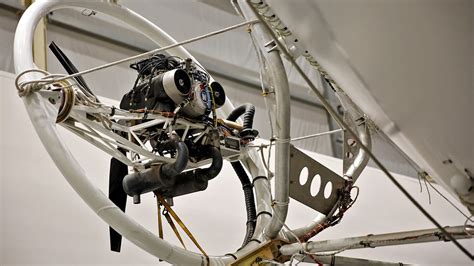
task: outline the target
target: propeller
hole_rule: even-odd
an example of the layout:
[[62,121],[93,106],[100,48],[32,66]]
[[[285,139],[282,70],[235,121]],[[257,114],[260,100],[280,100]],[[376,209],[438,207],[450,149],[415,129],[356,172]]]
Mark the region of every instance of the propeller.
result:
[[[109,185],[109,199],[116,205],[124,212],[126,207],[127,195],[123,189],[122,182],[124,178],[128,173],[128,166],[121,162],[115,158],[112,158],[110,162]],[[109,228],[110,234],[110,246],[111,250],[116,252],[120,252],[121,248],[122,236],[112,228]]]
[[[74,74],[79,72],[78,70],[70,60],[58,46],[53,42],[52,41],[50,45],[49,46],[50,49],[64,68],[69,75]],[[86,90],[92,95],[94,95],[86,83],[82,76],[78,76],[73,78]]]
[[[123,189],[122,182],[124,178],[128,173],[128,166],[121,162],[115,158],[112,158],[110,162],[109,183],[109,199],[123,211],[125,212],[126,203],[127,199],[127,195]],[[53,41],[49,46],[50,49],[67,72],[69,74],[74,74],[79,72],[78,70],[70,60],[58,46]],[[122,236],[112,228],[109,228],[110,234],[110,249],[116,252],[120,252],[121,248]],[[83,88],[93,95],[91,91],[82,76],[78,76],[74,78]],[[125,154],[123,150],[120,151]]]

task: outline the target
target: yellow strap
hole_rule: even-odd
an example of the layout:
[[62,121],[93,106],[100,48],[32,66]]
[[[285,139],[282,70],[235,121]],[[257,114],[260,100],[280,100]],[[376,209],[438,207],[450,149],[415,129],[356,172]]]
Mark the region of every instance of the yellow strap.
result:
[[217,127],[217,119],[216,108],[214,96],[214,92],[212,87],[210,83],[209,85],[209,88],[211,92],[210,95],[211,93],[212,105],[212,111],[213,117],[214,127]]
[[[160,239],[164,239],[163,236],[163,228],[162,224],[161,209],[161,205],[157,197],[157,204],[158,226],[158,231]],[[164,260],[159,259],[160,262]]]
[[178,216],[172,209],[170,205],[164,200],[163,196],[157,193],[155,193],[155,194],[160,202],[176,221],[196,246],[206,258],[206,259],[209,265],[209,258],[206,252],[205,252],[197,241],[189,230]]
[[169,214],[169,212],[164,212],[163,214],[167,220],[174,232],[178,239],[181,243],[185,249],[187,249],[182,238],[181,237],[177,229],[177,228],[174,223]]
[[163,238],[163,228],[162,224],[161,209],[161,205],[158,198],[157,199],[157,203],[158,219],[158,230],[159,236],[162,240]]

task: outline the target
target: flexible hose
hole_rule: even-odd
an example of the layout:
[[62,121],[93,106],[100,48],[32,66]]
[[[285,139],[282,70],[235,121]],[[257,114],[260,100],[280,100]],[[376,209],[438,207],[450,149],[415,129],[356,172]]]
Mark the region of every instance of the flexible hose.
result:
[[244,192],[247,216],[246,229],[246,234],[243,242],[242,247],[246,245],[251,239],[253,235],[255,229],[256,223],[256,210],[254,197],[253,188],[249,178],[242,165],[240,162],[232,162],[231,164],[239,179],[242,185],[242,188]]
[[[256,211],[253,188],[249,178],[242,165],[240,161],[236,161],[231,163],[231,164],[239,179],[242,185],[244,193],[247,216],[246,229],[246,234],[243,242],[242,247],[246,245],[251,239],[255,230],[256,222]],[[243,129],[251,129],[253,125],[253,121],[255,113],[255,107],[251,104],[247,103],[239,106],[232,111],[228,116],[227,120],[232,121],[236,121],[240,116],[244,115],[244,122]]]
[[233,110],[228,116],[227,120],[234,121],[236,121],[239,117],[243,115],[243,120],[244,120],[243,124],[243,128],[246,129],[252,129],[255,112],[255,106],[251,104],[247,103],[241,105]]

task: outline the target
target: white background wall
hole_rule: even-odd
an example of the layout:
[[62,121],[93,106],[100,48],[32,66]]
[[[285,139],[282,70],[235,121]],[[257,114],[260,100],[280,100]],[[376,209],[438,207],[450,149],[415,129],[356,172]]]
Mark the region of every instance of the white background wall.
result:
[[[34,131],[13,85],[14,75],[0,72],[1,125],[0,138],[0,265],[19,264],[127,264],[131,265],[148,264],[158,264],[158,260],[124,240],[121,254],[108,251],[108,228],[82,201],[69,186],[49,158]],[[245,230],[245,213],[240,183],[227,162],[222,172],[209,186],[206,191],[175,199],[175,209],[209,254],[222,254],[236,250],[240,244]],[[401,194],[378,169],[367,168],[358,181],[361,193],[356,204],[346,215],[340,224],[321,233],[317,239],[327,239],[434,227]],[[469,265],[470,261],[450,243],[433,243],[348,251],[341,254],[396,262],[445,265]],[[109,158],[95,148],[62,130],[65,140],[92,180],[107,194]],[[427,193],[420,193],[417,180],[399,175],[395,176],[442,225],[461,225],[465,221],[456,211],[431,190],[432,204],[428,204]],[[143,196],[141,205],[128,204],[127,213],[156,233],[156,208],[152,195]],[[292,228],[308,223],[314,216],[314,212],[292,200],[288,224]],[[339,160],[318,154],[310,153],[319,161],[339,173],[342,167]],[[473,253],[474,240],[462,240],[463,244]],[[165,238],[176,242],[172,232],[165,231]]]

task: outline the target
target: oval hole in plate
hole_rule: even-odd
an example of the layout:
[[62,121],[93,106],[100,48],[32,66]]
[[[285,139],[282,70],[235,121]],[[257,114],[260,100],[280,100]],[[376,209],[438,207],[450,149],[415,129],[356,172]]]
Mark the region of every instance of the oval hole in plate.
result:
[[314,197],[319,193],[321,186],[321,176],[318,174],[317,174],[313,177],[310,188],[310,193],[312,197]]
[[330,181],[325,185],[324,192],[324,197],[327,199],[331,196],[332,192],[332,183]]
[[301,186],[305,185],[308,179],[309,171],[307,167],[304,167],[300,172],[299,178],[299,182]]

